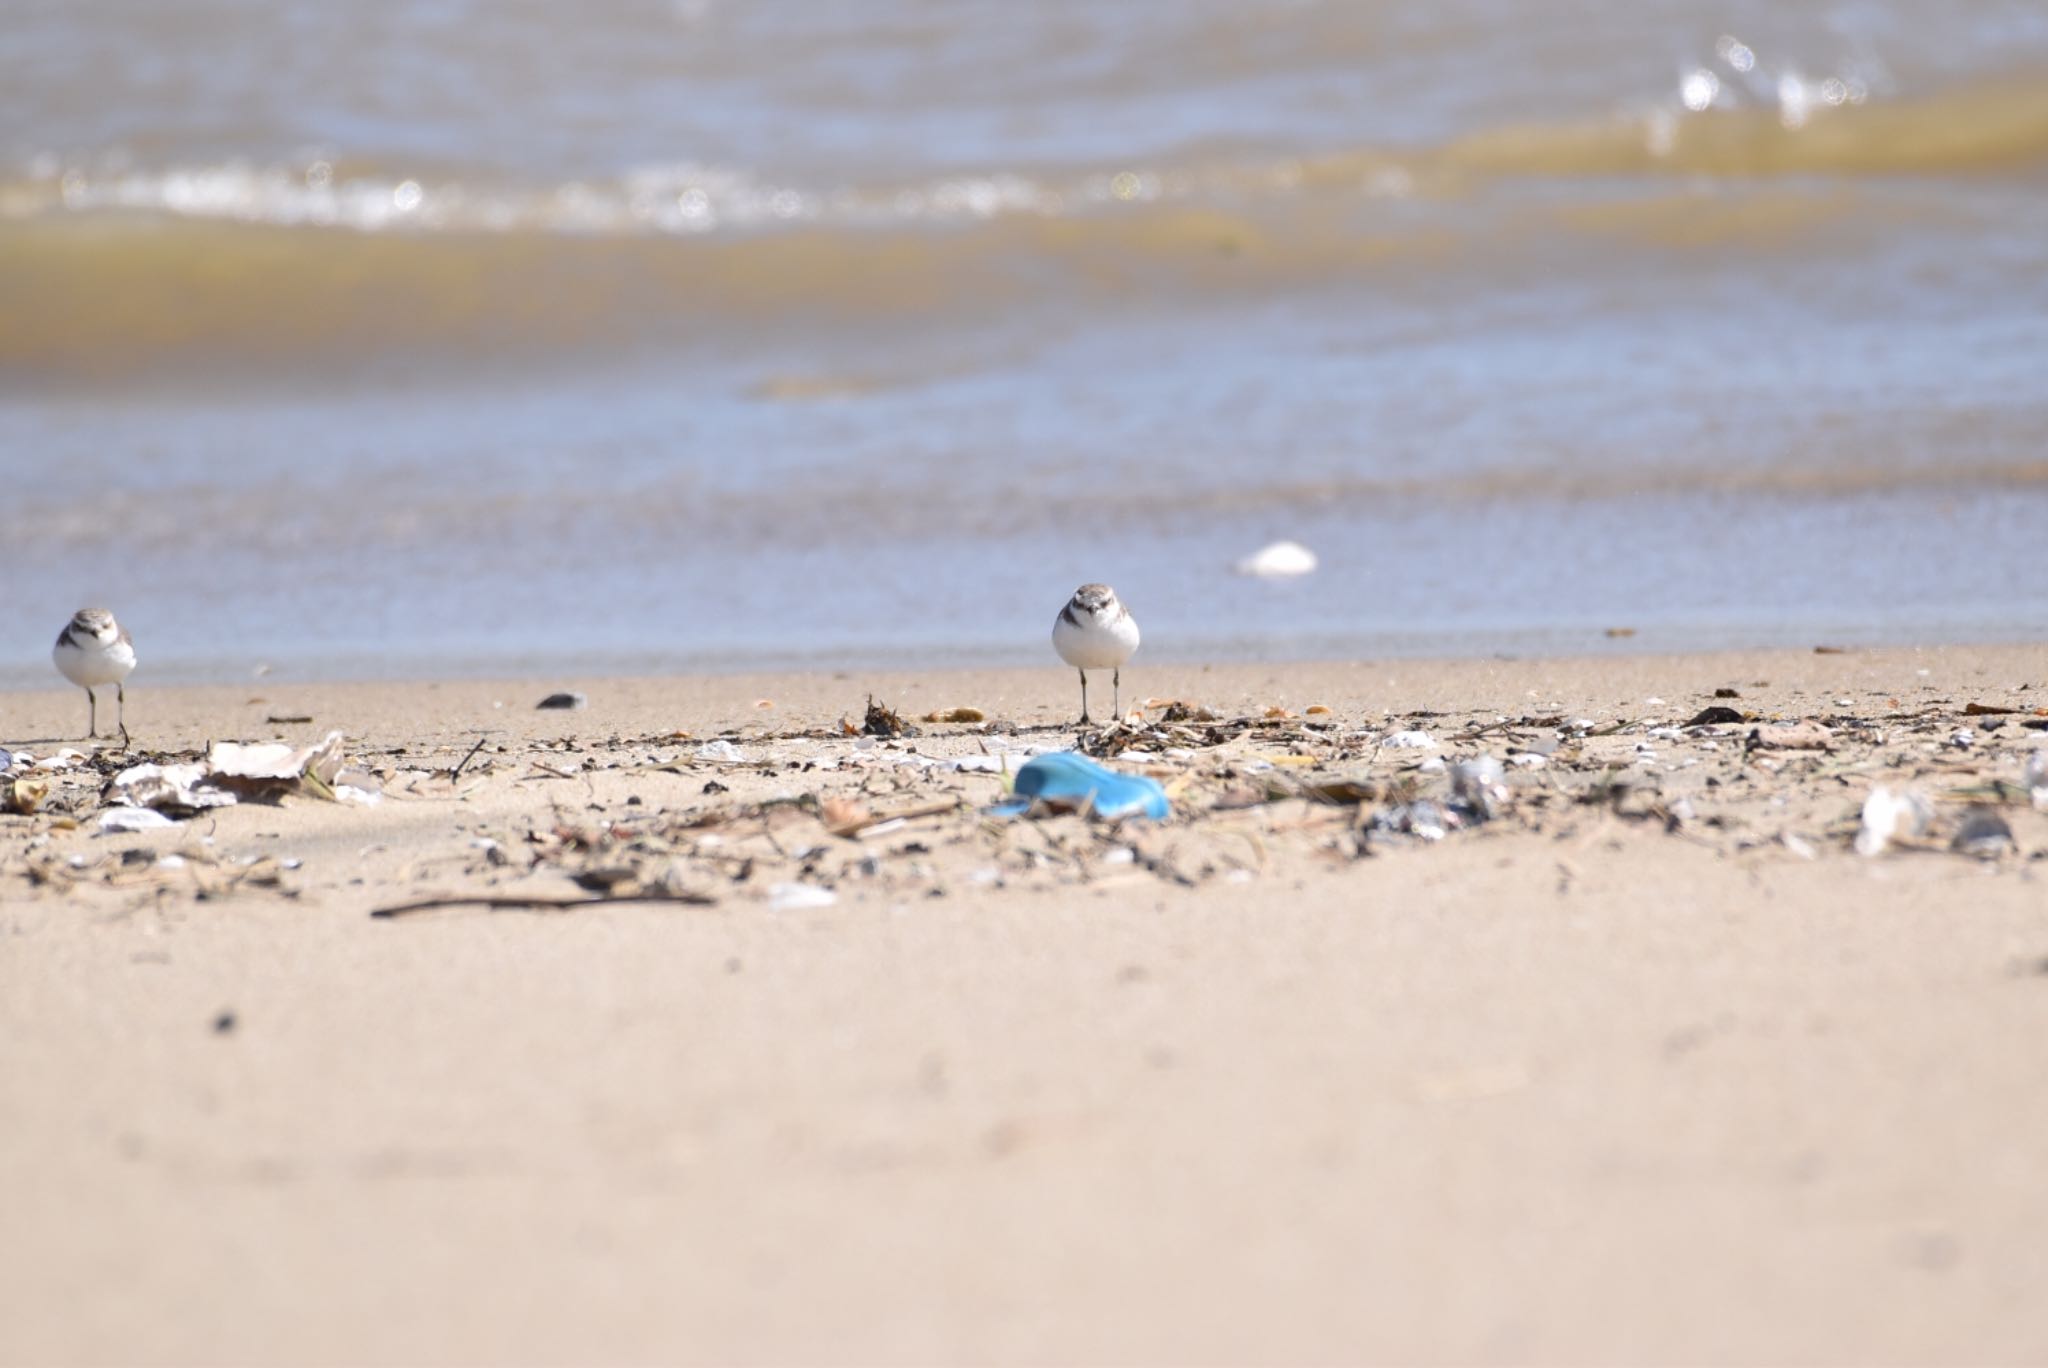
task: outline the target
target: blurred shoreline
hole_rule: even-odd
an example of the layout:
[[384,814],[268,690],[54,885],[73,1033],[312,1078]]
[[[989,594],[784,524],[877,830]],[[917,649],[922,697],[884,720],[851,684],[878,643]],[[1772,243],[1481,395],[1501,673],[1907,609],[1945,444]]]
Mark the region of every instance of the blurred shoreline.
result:
[[[1092,13],[968,12],[916,0],[877,0],[860,15],[694,3],[567,11],[442,0],[369,0],[347,24],[311,0],[242,9],[189,0],[118,12],[85,0],[27,13],[0,63],[0,448],[10,592],[0,606],[0,680],[33,680],[57,628],[82,603],[114,607],[166,678],[235,677],[257,665],[358,676],[483,671],[1034,659],[1052,613],[1079,582],[1113,582],[1146,625],[1149,651],[1218,658],[1569,652],[1614,625],[1681,647],[2025,637],[2048,629],[2039,529],[2048,523],[2048,16],[1996,0],[1877,0],[1851,8],[1639,6],[1138,0]],[[1280,538],[1309,545],[1321,568],[1287,587],[1242,581],[1228,567]]]

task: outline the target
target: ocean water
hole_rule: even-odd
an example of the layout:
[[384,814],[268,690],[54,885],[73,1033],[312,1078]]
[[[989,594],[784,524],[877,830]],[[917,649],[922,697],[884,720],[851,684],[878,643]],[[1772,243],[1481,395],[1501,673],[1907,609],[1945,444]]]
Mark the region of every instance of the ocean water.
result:
[[[49,683],[48,640],[80,604],[115,607],[159,679],[241,678],[256,666],[329,677],[1045,661],[1051,617],[1078,582],[1114,582],[1147,630],[1141,661],[1613,650],[2041,637],[2048,607],[2048,6],[1983,0],[1688,4],[1669,0],[1117,0],[872,0],[841,6],[702,0],[360,0],[13,0],[0,77],[0,683]],[[1319,571],[1283,584],[1238,577],[1232,563],[1279,537],[1311,545]]]

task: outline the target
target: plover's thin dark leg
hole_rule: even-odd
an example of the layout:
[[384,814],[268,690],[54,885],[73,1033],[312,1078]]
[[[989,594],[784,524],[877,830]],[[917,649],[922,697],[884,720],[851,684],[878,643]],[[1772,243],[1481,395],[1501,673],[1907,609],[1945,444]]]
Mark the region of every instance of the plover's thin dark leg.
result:
[[93,738],[97,736],[96,727],[96,697],[92,688],[87,686],[85,690],[88,696],[89,708],[89,722],[88,737]]
[[1123,716],[1120,706],[1120,667],[1113,668],[1113,721],[1120,722]]
[[1083,725],[1089,724],[1090,720],[1088,711],[1086,674],[1085,670],[1077,670],[1081,680],[1082,711],[1080,721]]
[[129,735],[125,726],[125,688],[122,682],[117,681],[117,721],[124,749],[129,743]]

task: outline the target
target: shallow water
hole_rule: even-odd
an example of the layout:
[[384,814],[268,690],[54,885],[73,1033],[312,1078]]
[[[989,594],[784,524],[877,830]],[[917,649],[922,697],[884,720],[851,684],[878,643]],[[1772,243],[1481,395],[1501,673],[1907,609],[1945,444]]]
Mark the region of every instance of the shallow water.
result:
[[[1145,660],[2031,637],[2048,627],[2041,560],[2048,491],[2048,11],[2011,4],[1207,3],[989,5],[885,0],[844,8],[706,3],[60,3],[17,5],[0,58],[0,437],[8,568],[0,609],[0,681],[44,682],[47,640],[80,602],[116,606],[158,678],[234,677],[255,666],[348,675],[1036,660],[1064,595],[1087,578],[1115,582],[1146,628]],[[1234,560],[1283,535],[1320,553],[1316,575],[1278,586],[1231,575]]]

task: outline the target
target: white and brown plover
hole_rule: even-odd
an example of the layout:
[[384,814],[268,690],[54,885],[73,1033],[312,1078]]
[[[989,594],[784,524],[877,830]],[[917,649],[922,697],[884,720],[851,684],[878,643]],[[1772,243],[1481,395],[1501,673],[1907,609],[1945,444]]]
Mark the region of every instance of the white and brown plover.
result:
[[1120,718],[1120,668],[1140,645],[1140,629],[1111,587],[1101,584],[1087,584],[1080,587],[1058,615],[1052,630],[1052,643],[1062,659],[1080,673],[1082,697],[1081,723],[1090,723],[1087,701],[1087,670],[1112,669],[1113,707]]
[[124,681],[136,665],[136,656],[130,636],[106,609],[90,608],[79,610],[59,635],[52,652],[55,665],[65,678],[86,690],[89,702],[89,736],[97,736],[95,688],[112,682],[117,689],[117,722],[124,747],[127,743]]

